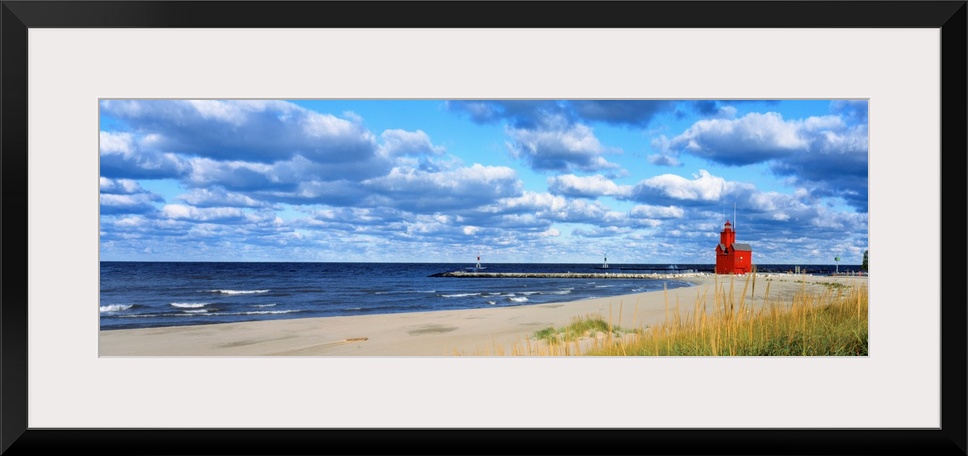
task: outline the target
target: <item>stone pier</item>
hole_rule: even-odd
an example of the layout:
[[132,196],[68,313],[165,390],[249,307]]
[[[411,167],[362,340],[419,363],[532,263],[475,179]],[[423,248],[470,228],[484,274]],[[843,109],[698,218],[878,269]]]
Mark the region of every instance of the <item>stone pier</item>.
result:
[[708,275],[707,273],[627,273],[605,272],[588,273],[578,272],[555,273],[547,272],[480,272],[454,271],[434,274],[430,277],[476,278],[565,278],[588,279],[674,279],[696,277],[704,277]]

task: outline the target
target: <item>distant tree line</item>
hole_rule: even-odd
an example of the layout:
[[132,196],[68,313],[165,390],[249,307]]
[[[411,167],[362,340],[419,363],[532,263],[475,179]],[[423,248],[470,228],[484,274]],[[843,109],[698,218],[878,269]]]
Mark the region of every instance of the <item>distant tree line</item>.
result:
[[861,270],[866,272],[867,270],[868,272],[868,250],[864,250],[866,251],[863,254],[863,259],[862,264],[860,267]]

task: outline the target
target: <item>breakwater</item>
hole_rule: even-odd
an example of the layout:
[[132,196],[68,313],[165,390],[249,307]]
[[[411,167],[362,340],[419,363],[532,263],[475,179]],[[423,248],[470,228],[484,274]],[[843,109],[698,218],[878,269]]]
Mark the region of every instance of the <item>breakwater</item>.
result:
[[693,277],[702,277],[708,275],[707,273],[645,273],[581,272],[483,272],[453,271],[433,274],[429,277],[477,278],[562,278],[567,279],[571,278],[580,279],[679,279]]

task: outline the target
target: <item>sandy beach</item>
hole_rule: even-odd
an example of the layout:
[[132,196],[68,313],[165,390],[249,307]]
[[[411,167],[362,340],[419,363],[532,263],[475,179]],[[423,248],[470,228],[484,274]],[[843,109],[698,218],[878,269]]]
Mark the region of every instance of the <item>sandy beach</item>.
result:
[[742,297],[748,306],[761,306],[767,301],[790,302],[793,295],[799,292],[822,292],[832,283],[867,286],[867,276],[816,276],[792,274],[757,274],[755,284],[745,276],[719,276],[699,273],[674,275],[668,277],[690,282],[696,286],[668,290],[556,303],[482,309],[280,320],[157,328],[99,331],[99,356],[163,356],[180,357],[211,356],[222,357],[251,356],[476,356],[529,355],[528,350],[537,350],[541,343],[533,339],[534,332],[550,326],[563,327],[577,317],[597,315],[619,327],[636,329],[662,322],[678,305],[681,313],[691,313],[698,301],[712,311],[714,290],[718,285],[720,297],[731,292],[737,302]]

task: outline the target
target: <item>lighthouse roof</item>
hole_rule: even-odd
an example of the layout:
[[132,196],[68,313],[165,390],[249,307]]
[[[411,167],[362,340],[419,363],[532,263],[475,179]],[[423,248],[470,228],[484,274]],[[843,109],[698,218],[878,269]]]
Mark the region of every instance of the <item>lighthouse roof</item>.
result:
[[[733,243],[729,248],[730,250],[737,251],[752,251],[750,244],[744,243]],[[727,246],[721,243],[717,245],[718,250],[722,251],[726,251]]]

